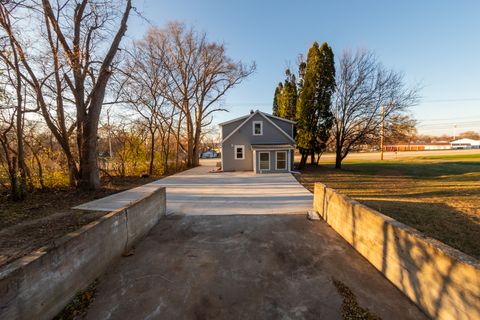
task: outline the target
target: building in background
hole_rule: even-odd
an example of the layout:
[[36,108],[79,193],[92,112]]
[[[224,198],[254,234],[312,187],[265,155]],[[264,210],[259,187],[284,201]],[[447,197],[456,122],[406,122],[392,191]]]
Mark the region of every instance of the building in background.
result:
[[464,139],[455,140],[450,143],[452,149],[479,149],[480,147],[480,140],[476,140],[464,138]]

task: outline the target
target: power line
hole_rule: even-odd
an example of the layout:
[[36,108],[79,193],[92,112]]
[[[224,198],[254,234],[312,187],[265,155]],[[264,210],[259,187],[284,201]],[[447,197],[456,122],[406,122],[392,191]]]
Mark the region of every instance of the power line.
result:
[[[463,102],[480,101],[480,98],[451,98],[447,99],[420,99],[419,103],[439,103],[458,102]],[[271,105],[273,101],[250,101],[252,102],[244,101],[236,101],[228,104],[233,105],[239,105],[237,106],[244,105]]]
[[476,116],[460,117],[440,118],[436,118],[422,119],[423,118],[417,119],[417,120],[421,122],[431,122],[442,121],[446,121],[459,120],[476,118],[480,119],[480,115],[474,115]]
[[472,121],[454,122],[445,123],[427,124],[421,124],[417,126],[420,127],[435,127],[450,126],[455,125],[460,126],[458,125],[467,126],[472,126],[479,125],[480,127],[480,120],[478,121]]
[[454,98],[450,99],[432,99],[420,100],[421,103],[437,103],[454,102],[465,102],[476,101],[480,101],[480,98]]

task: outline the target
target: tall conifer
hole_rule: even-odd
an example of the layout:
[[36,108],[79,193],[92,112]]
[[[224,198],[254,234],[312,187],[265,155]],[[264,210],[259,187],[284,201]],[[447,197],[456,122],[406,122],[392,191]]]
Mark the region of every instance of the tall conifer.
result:
[[275,90],[273,102],[272,114],[275,116],[279,116],[279,106],[281,98],[280,96],[281,96],[283,88],[283,84],[280,82],[277,86]]
[[318,42],[314,43],[308,52],[306,64],[304,67],[301,92],[298,97],[296,108],[297,128],[296,143],[302,156],[300,164],[300,168],[305,166],[308,155],[311,155],[311,162],[315,164],[315,154],[318,154],[318,159],[325,149],[329,134],[329,131],[333,123],[333,116],[330,108],[332,95],[335,89],[335,72],[333,52],[328,44],[324,43],[319,47]]

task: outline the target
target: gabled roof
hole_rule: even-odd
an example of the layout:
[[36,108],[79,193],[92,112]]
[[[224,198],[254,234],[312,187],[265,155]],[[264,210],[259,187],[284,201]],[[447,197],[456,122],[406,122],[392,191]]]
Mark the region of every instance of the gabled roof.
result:
[[277,129],[288,138],[293,142],[295,142],[295,140],[269,118],[269,117],[273,117],[284,121],[290,123],[294,124],[295,122],[293,121],[277,117],[264,113],[258,110],[248,116],[241,117],[230,121],[219,124],[220,126],[246,118],[242,123],[238,126],[226,137],[222,140],[222,143],[229,139],[234,134],[244,125],[254,116],[257,114],[261,115],[264,118]]
[[[295,121],[294,121],[276,116],[262,112],[258,110],[252,114],[260,113],[268,117],[270,117],[289,123],[294,124],[297,122]],[[251,114],[249,115],[248,115],[240,117],[227,121],[217,124],[220,126],[221,126],[238,121],[244,119],[245,119],[252,115]]]
[[293,124],[297,123],[295,122],[297,121],[294,121],[287,119],[272,115],[273,114],[269,114],[259,111],[261,113],[266,116],[270,117],[286,122]]
[[231,123],[244,119],[249,117],[251,115],[248,115],[240,117],[224,122],[217,124],[220,126],[221,126]]

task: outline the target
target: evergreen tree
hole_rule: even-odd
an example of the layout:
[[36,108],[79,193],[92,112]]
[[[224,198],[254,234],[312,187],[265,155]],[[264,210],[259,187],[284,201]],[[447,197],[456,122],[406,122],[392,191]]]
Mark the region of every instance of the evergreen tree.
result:
[[317,164],[321,154],[325,150],[330,130],[333,124],[333,116],[330,109],[331,105],[331,99],[335,89],[335,72],[333,51],[327,43],[323,43],[319,48],[318,42],[314,42],[313,46],[309,49],[307,57],[306,65],[300,65],[305,70],[300,70],[300,74],[304,74],[301,83],[301,91],[299,95],[296,107],[297,121],[297,128],[296,143],[302,156],[300,164],[300,168],[304,168],[308,155],[310,155],[312,164],[315,163],[315,154],[318,154]]
[[273,107],[272,114],[275,116],[279,116],[279,105],[281,98],[281,96],[280,98],[283,88],[283,84],[280,82],[277,86],[275,90],[273,102]]
[[296,78],[291,72],[288,68],[285,72],[286,76],[283,87],[278,96],[276,101],[277,103],[277,115],[280,117],[291,120],[295,120],[296,116],[297,87]]
[[333,52],[330,46],[325,41],[320,47],[319,51],[320,53],[320,60],[319,81],[317,87],[318,97],[317,95],[316,116],[315,120],[316,124],[316,138],[313,145],[314,151],[318,156],[317,163],[318,163],[321,154],[325,151],[327,142],[330,135],[330,129],[332,128],[334,120],[333,114],[331,110],[332,104],[332,98],[336,88],[335,75],[335,65]]

